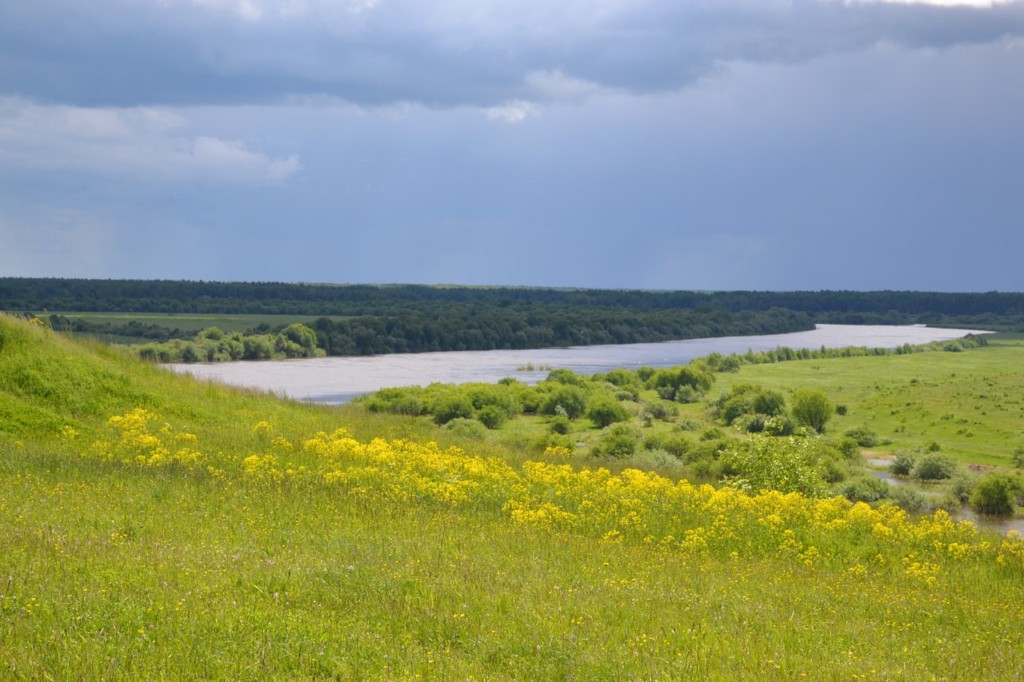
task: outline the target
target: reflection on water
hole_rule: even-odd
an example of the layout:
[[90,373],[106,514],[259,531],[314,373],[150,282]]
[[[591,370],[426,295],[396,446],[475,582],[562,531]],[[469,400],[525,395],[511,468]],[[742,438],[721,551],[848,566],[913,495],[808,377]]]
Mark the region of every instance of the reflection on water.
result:
[[998,517],[994,516],[980,515],[968,509],[962,509],[956,513],[954,517],[958,520],[965,520],[970,521],[976,525],[979,529],[999,532],[1005,534],[1013,530],[1024,537],[1024,519],[1011,517]]
[[788,334],[700,339],[654,343],[520,350],[442,352],[291,360],[179,365],[168,365],[172,370],[233,385],[257,388],[297,399],[334,404],[346,402],[356,396],[390,386],[426,385],[432,383],[494,382],[511,375],[527,383],[539,381],[547,375],[547,371],[524,372],[517,369],[528,365],[567,368],[582,374],[602,372],[619,367],[632,368],[643,366],[662,367],[685,364],[693,359],[715,352],[727,354],[769,350],[784,346],[794,349],[853,346],[894,348],[907,343],[917,344],[963,337],[973,331],[909,326],[818,325],[815,330]]

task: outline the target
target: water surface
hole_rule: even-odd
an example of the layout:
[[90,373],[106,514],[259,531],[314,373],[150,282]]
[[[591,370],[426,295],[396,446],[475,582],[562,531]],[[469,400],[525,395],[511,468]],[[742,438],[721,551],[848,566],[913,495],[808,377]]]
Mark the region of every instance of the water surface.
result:
[[[582,374],[591,374],[616,368],[665,367],[684,364],[713,352],[728,354],[770,350],[783,346],[795,349],[854,346],[894,348],[907,343],[916,344],[960,338],[977,330],[943,329],[920,326],[824,325],[810,331],[783,334],[695,339],[668,342],[522,350],[465,351],[268,361],[168,365],[172,370],[232,385],[256,388],[296,399],[333,404],[346,402],[356,396],[392,386],[426,385],[432,383],[495,382],[505,377],[513,376],[527,383],[539,381],[547,375],[547,368],[567,368]],[[531,364],[536,368],[532,371],[521,370]]]

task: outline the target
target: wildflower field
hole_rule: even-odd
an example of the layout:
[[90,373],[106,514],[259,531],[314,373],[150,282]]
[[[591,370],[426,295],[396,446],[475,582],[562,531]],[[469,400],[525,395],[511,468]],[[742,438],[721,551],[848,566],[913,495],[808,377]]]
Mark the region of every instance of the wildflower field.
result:
[[21,322],[0,318],[0,633],[0,677],[15,679],[1019,679],[1024,673],[1020,604],[1024,602],[1024,540],[980,531],[941,512],[914,519],[897,507],[688,483],[637,469],[582,467],[558,446],[524,459],[493,445],[468,443],[409,418],[304,405],[194,382],[138,363],[101,346],[76,344]]

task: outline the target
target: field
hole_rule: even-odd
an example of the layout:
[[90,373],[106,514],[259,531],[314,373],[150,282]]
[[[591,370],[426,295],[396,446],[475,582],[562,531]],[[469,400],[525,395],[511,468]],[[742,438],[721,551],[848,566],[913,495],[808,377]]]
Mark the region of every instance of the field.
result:
[[726,391],[739,381],[753,381],[782,391],[798,386],[818,388],[849,410],[845,416],[837,417],[833,428],[840,430],[864,425],[891,442],[878,449],[890,453],[937,444],[941,450],[964,463],[1010,467],[1013,450],[1024,445],[1024,340],[1018,335],[995,335],[987,345],[963,353],[937,352],[891,356],[881,362],[876,358],[840,358],[762,365],[745,365],[738,374],[721,374],[716,389]]
[[[42,328],[0,317],[0,606],[0,676],[11,679],[809,679],[1019,679],[1024,673],[1019,605],[1024,597],[1024,541],[981,532],[942,513],[915,519],[895,508],[767,492],[753,495],[671,480],[636,470],[613,471],[564,464],[558,451],[527,457],[498,442],[466,440],[425,420],[305,405],[191,381],[131,360],[103,346],[70,341]],[[923,386],[953,372],[964,378],[983,369],[948,365],[929,376],[922,367],[875,371],[902,387],[914,378]],[[786,372],[816,370],[796,362],[743,368],[736,379]],[[849,420],[871,400],[848,389]],[[972,353],[931,354],[941,363],[972,357]]]

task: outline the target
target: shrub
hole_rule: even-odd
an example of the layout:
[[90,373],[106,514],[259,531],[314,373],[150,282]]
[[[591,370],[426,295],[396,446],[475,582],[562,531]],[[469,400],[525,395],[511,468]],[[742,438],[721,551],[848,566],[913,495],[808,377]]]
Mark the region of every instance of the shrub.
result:
[[691,386],[680,386],[674,393],[673,397],[676,402],[686,404],[697,403],[703,396],[703,394]]
[[670,421],[678,415],[678,408],[671,403],[661,401],[643,404],[643,409],[654,418],[663,421]]
[[825,456],[819,466],[819,471],[823,479],[830,484],[837,483],[846,479],[849,475],[849,470],[842,462],[833,457]]
[[716,441],[724,438],[724,433],[718,428],[713,427],[704,430],[700,433],[699,438],[702,442]]
[[777,490],[781,492],[800,492],[811,497],[824,497],[829,491],[818,470],[821,459],[820,446],[813,441],[805,439],[780,439],[753,435],[748,441],[732,447],[722,455],[723,470],[730,473],[723,481],[728,485],[749,492],[756,493],[762,490]]
[[760,433],[765,430],[765,420],[769,418],[763,414],[744,414],[736,418],[732,423],[736,428],[749,433]]
[[865,426],[860,426],[846,431],[844,435],[856,441],[859,446],[866,448],[877,446],[880,442],[877,434]]
[[566,385],[583,385],[585,378],[568,369],[564,368],[557,368],[550,371],[545,381],[551,382],[555,382]]
[[933,453],[924,456],[917,462],[912,471],[912,475],[916,478],[922,480],[943,480],[951,478],[956,470],[956,463],[947,456]]
[[464,418],[453,418],[446,424],[446,428],[460,436],[476,439],[481,439],[485,437],[486,429],[481,423],[474,419]]
[[890,496],[891,485],[882,480],[873,476],[868,476],[851,480],[844,484],[839,490],[842,495],[852,502],[874,502]]
[[1013,514],[1018,484],[1008,476],[1002,474],[990,473],[983,477],[976,485],[970,497],[970,507],[978,513],[994,515],[1008,515]]
[[974,477],[961,473],[956,474],[951,480],[950,485],[950,495],[961,505],[968,502],[973,491],[976,481]]
[[742,362],[737,356],[732,355],[723,359],[717,368],[717,371],[722,372],[739,372]]
[[728,394],[724,394],[716,401],[716,413],[727,424],[731,424],[741,416],[749,414],[760,414],[768,416],[782,415],[785,408],[785,398],[780,394],[755,384],[745,383],[736,385]]
[[909,476],[915,465],[916,461],[912,454],[906,453],[897,453],[888,470],[893,474],[899,476]]
[[497,429],[507,420],[507,413],[496,405],[487,405],[478,412],[477,418],[483,425],[489,429]]
[[635,453],[637,446],[641,440],[641,435],[637,429],[625,424],[616,424],[611,426],[606,434],[595,448],[595,453],[611,457],[622,458],[631,456]]
[[561,407],[567,417],[571,419],[575,419],[582,415],[586,408],[586,397],[582,390],[573,386],[564,385],[549,394],[541,407],[542,414],[554,415],[558,413],[556,408]]
[[855,439],[848,437],[843,437],[834,443],[835,449],[841,453],[845,459],[852,460],[856,459],[860,450],[860,445]]
[[600,398],[593,402],[587,410],[586,415],[597,427],[602,428],[618,422],[626,421],[630,416],[628,411],[619,402],[606,398]]
[[689,418],[684,418],[678,422],[676,428],[681,431],[696,431],[701,429],[703,425],[696,420]]
[[433,410],[434,420],[438,425],[443,425],[455,419],[472,419],[474,410],[469,398],[463,395],[454,395],[441,400]]
[[891,489],[890,498],[892,502],[905,510],[911,512],[921,512],[926,510],[928,506],[926,498],[914,489],[904,486],[890,486]]
[[822,432],[834,412],[834,405],[823,392],[813,389],[802,388],[794,392],[792,399],[792,406],[791,410],[794,417],[798,422],[807,426],[818,432]]
[[795,430],[795,424],[790,418],[784,415],[768,416],[764,422],[764,433],[774,436],[788,436],[793,434]]
[[550,423],[550,430],[554,433],[564,435],[569,433],[570,429],[570,421],[567,416],[554,416]]
[[674,456],[681,459],[691,450],[691,441],[683,436],[676,435],[665,438],[663,442],[663,447],[665,451]]

